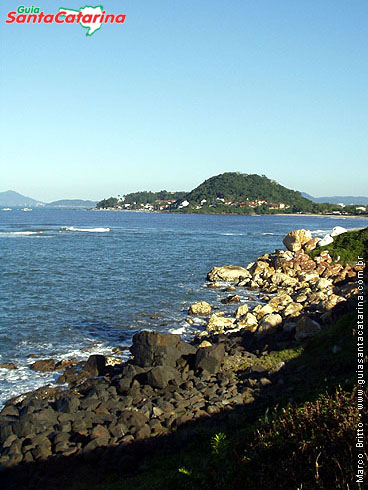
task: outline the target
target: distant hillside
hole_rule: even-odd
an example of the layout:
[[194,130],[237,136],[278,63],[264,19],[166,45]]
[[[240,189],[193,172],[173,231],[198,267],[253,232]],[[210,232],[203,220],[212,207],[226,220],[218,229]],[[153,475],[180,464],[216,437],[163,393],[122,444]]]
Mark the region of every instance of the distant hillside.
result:
[[301,196],[299,192],[291,190],[266,177],[255,174],[245,174],[237,172],[229,172],[212,177],[205,181],[185,196],[186,201],[191,204],[211,206],[216,206],[222,204],[229,206],[245,206],[254,207],[265,206],[277,208],[290,208],[294,211],[313,211],[313,203],[309,200]]
[[66,199],[62,200],[59,200],[51,202],[45,205],[48,207],[77,207],[90,208],[95,207],[95,206],[97,202],[95,201],[86,200],[74,199]]
[[368,197],[362,196],[340,196],[318,197],[314,197],[306,193],[302,192],[301,193],[302,196],[316,203],[328,203],[337,204],[341,203],[345,205],[364,205],[362,206],[368,205]]
[[29,207],[42,206],[45,204],[41,202],[11,190],[9,190],[4,192],[0,192],[0,207]]

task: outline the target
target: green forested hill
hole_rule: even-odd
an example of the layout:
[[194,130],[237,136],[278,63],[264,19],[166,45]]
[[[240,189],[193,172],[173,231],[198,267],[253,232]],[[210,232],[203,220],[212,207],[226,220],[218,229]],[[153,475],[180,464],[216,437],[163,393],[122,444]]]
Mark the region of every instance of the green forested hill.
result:
[[249,201],[265,200],[269,203],[284,203],[290,206],[301,208],[301,210],[313,210],[313,203],[309,200],[301,196],[299,192],[288,189],[274,181],[266,177],[255,174],[244,174],[237,172],[228,172],[209,178],[185,196],[188,201],[199,203],[204,200],[210,203],[222,198],[227,202],[246,204]]

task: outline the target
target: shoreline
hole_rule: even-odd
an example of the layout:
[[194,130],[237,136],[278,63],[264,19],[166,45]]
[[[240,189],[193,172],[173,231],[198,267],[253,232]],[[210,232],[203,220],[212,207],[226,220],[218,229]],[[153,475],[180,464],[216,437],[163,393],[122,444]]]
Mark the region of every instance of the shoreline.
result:
[[368,219],[368,216],[364,215],[337,215],[331,214],[295,213],[270,213],[258,214],[254,213],[250,214],[236,213],[209,213],[185,212],[165,210],[157,211],[159,210],[151,211],[142,209],[126,209],[100,208],[102,209],[94,208],[89,208],[85,210],[92,211],[111,211],[118,212],[116,211],[127,212],[134,212],[152,214],[169,214],[192,215],[204,215],[227,216],[280,216],[303,217],[321,217],[341,219],[357,218],[358,219]]
[[[247,266],[224,266],[212,268],[207,277],[209,287],[220,290],[224,293],[221,303],[232,306],[232,312],[221,312],[201,300],[191,305],[188,315],[188,324],[193,316],[201,316],[206,327],[189,343],[181,340],[180,335],[141,331],[135,335],[130,350],[134,358],[124,361],[118,356],[112,364],[104,355],[91,355],[86,362],[66,362],[60,366],[64,371],[58,379],[62,386],[47,386],[8,400],[0,414],[0,437],[3,449],[0,453],[0,467],[9,468],[24,462],[42,461],[62,456],[81,455],[112,446],[124,448],[135,442],[170,433],[182,425],[203,417],[208,417],[240,407],[245,410],[260,397],[273,378],[279,376],[286,363],[282,361],[268,369],[256,370],[265,345],[270,349],[286,343],[293,348],[300,346],[321,332],[345,311],[349,311],[351,300],[356,292],[356,279],[359,269],[334,263],[326,250],[312,259],[305,252],[316,247],[316,240],[303,230],[289,233],[284,240],[288,250],[279,250],[259,257]],[[257,294],[262,303],[251,307],[235,293],[240,289],[248,292],[249,296]],[[55,370],[55,361],[40,358],[36,363],[37,369]],[[238,371],[238,367],[246,363],[251,371]],[[27,445],[22,444],[27,436],[31,442]],[[227,289],[222,289],[222,282],[228,283]]]

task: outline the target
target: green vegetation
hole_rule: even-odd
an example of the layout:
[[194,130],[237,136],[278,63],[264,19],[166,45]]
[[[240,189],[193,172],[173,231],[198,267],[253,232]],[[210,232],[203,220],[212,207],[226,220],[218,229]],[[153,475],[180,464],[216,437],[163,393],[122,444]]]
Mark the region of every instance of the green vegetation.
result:
[[[344,490],[351,488],[363,489],[363,485],[356,484],[356,459],[355,442],[357,423],[366,419],[367,393],[359,392],[364,400],[360,418],[357,409],[355,382],[356,334],[356,316],[354,312],[347,314],[302,347],[298,344],[281,346],[279,351],[265,352],[259,355],[259,364],[269,368],[283,360],[286,364],[281,373],[283,384],[277,383],[268,395],[257,399],[243,411],[225,411],[218,423],[198,422],[195,430],[189,428],[190,438],[186,445],[176,444],[171,451],[163,441],[162,451],[144,459],[135,476],[123,477],[111,474],[104,483],[87,488],[95,490],[169,490],[173,488],[189,490],[259,490],[266,489],[281,490],[286,488],[308,490],[327,490],[331,489]],[[184,427],[178,429],[177,435],[184,434],[189,430]],[[82,490],[83,486],[77,484],[71,488]],[[368,453],[364,452],[365,465],[368,461]]]
[[125,195],[124,203],[137,204],[137,205],[142,204],[153,204],[157,201],[175,201],[184,197],[186,193],[184,192],[171,192],[164,190],[158,192],[144,191],[132,193]]
[[334,238],[334,242],[327,246],[319,247],[311,252],[310,255],[313,258],[320,254],[321,250],[328,250],[331,257],[336,261],[344,265],[346,264],[355,265],[358,256],[362,257],[367,264],[368,260],[368,227],[361,230],[346,232]]
[[251,174],[246,174],[238,172],[227,172],[208,179],[190,192],[170,192],[165,190],[157,192],[146,191],[130,193],[120,198],[111,198],[100,201],[97,205],[98,209],[112,208],[117,209],[128,209],[152,211],[174,211],[184,213],[227,214],[267,214],[284,213],[347,214],[368,214],[367,212],[359,211],[353,206],[342,208],[338,205],[326,203],[315,203],[301,195],[301,193],[287,188],[270,179],[263,175]]
[[286,188],[274,181],[269,179],[265,175],[260,176],[256,174],[244,174],[237,172],[228,172],[210,178],[186,195],[185,197],[189,202],[200,203],[205,200],[210,204],[215,204],[217,199],[224,199],[227,203],[248,205],[250,201],[257,206],[263,205],[256,203],[264,200],[271,204],[277,204],[282,203],[290,206],[293,212],[304,211],[312,211],[314,207],[314,203],[306,198],[302,197],[300,193]]
[[101,200],[102,201],[98,202],[96,206],[98,209],[113,208],[117,207],[119,201],[117,198],[111,197],[110,198]]

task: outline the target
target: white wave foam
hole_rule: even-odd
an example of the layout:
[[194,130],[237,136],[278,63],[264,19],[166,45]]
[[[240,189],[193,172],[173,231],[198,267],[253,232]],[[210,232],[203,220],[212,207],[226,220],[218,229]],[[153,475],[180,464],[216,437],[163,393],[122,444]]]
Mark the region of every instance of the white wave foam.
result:
[[101,228],[103,227],[97,228],[79,228],[71,226],[72,227],[62,227],[61,230],[63,231],[82,232],[101,233],[109,232],[110,230],[110,228]]
[[270,232],[264,232],[260,234],[264,235],[274,235],[274,233]]

